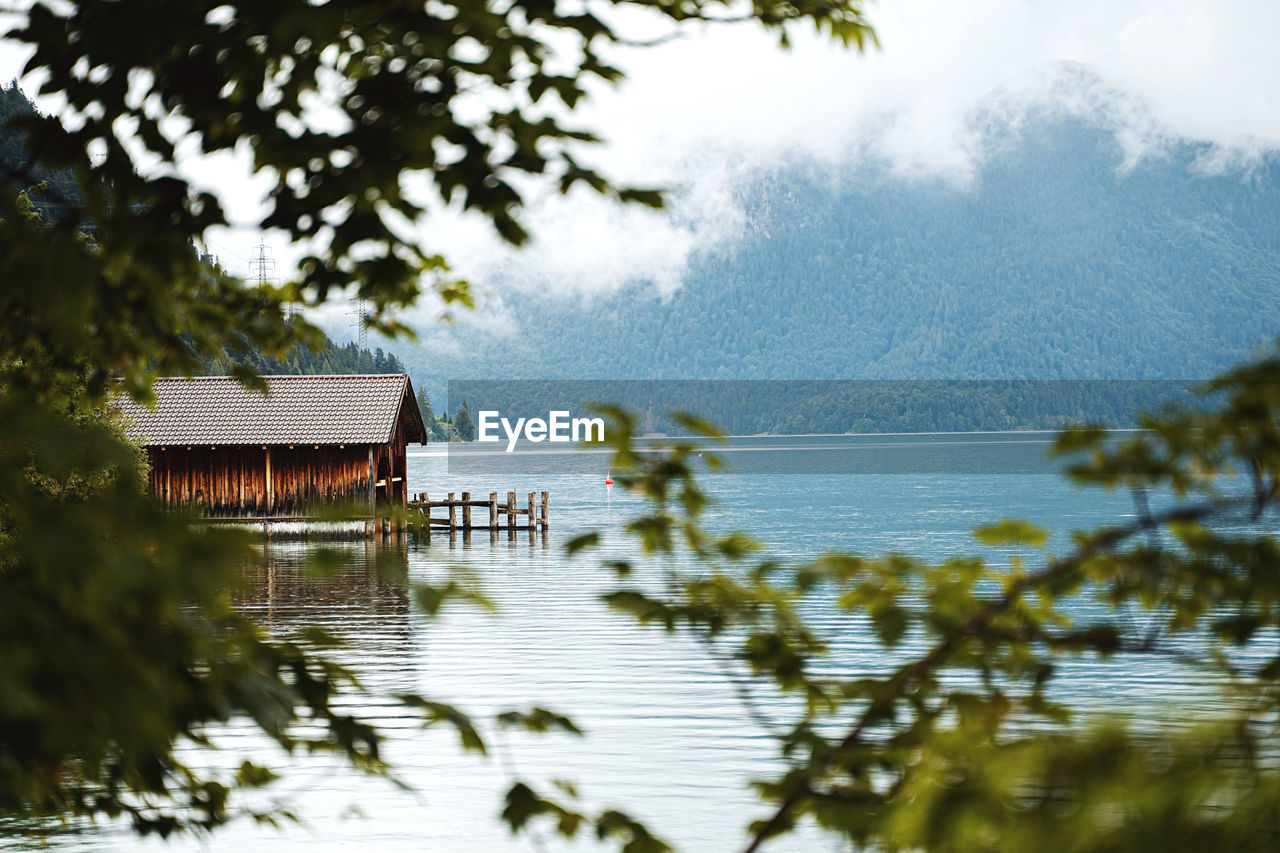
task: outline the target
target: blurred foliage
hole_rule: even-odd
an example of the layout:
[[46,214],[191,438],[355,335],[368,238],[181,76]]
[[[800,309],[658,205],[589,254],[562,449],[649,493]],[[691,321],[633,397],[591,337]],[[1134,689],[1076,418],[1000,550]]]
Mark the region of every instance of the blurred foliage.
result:
[[[658,192],[615,186],[579,159],[592,133],[563,123],[592,83],[619,79],[605,52],[628,41],[611,26],[612,3],[575,8],[527,0],[502,5],[349,3],[168,4],[125,1],[34,6],[8,36],[33,45],[44,94],[66,98],[70,130],[48,117],[17,115],[26,162],[8,167],[0,197],[0,775],[0,813],[127,816],[142,833],[213,828],[233,816],[232,791],[269,783],[272,772],[250,761],[226,779],[192,771],[176,756],[175,743],[205,744],[210,725],[243,714],[285,748],[337,751],[371,772],[385,769],[376,731],[330,705],[352,676],[304,644],[269,640],[230,604],[249,545],[235,535],[202,533],[147,499],[138,480],[138,457],[111,424],[106,401],[113,388],[145,400],[155,375],[193,372],[240,336],[276,359],[319,334],[282,310],[350,285],[375,306],[378,327],[396,333],[395,312],[428,286],[448,302],[470,302],[439,256],[406,236],[441,202],[484,214],[508,241],[522,242],[521,189],[532,175],[649,205],[662,202]],[[750,850],[808,818],[860,847],[950,850],[1275,849],[1280,839],[1275,737],[1280,656],[1246,667],[1232,651],[1274,639],[1280,617],[1280,549],[1257,524],[1273,520],[1280,463],[1280,359],[1270,357],[1221,378],[1216,408],[1165,412],[1146,421],[1149,432],[1114,447],[1089,430],[1063,434],[1061,450],[1082,456],[1072,474],[1084,486],[1132,490],[1136,512],[1113,527],[1079,533],[1069,553],[1050,553],[1044,531],[1013,521],[982,528],[981,544],[1016,549],[1009,567],[971,556],[930,565],[903,555],[868,558],[834,553],[793,567],[769,558],[750,537],[709,527],[692,444],[678,442],[656,458],[632,450],[633,417],[613,410],[614,475],[649,498],[653,510],[627,526],[648,556],[694,553],[702,570],[670,573],[662,590],[627,581],[606,600],[638,621],[696,633],[756,682],[804,700],[799,719],[768,726],[778,745],[777,772],[755,783],[770,809],[754,827]],[[1229,679],[1224,714],[1189,730],[1147,720],[1078,720],[1050,694],[1062,661],[1077,657],[1178,655],[1187,636],[1209,644],[1198,663]],[[299,279],[282,287],[246,285],[201,262],[190,243],[226,219],[216,199],[168,171],[180,141],[205,152],[246,151],[271,183],[271,209],[261,223],[309,246]],[[801,0],[747,4],[630,2],[672,22],[747,18],[779,34],[804,21],[860,46],[870,35],[856,1]],[[541,822],[568,836],[591,831],[631,852],[666,849],[646,828],[620,811],[581,812],[570,785],[547,793],[514,782],[502,815],[514,831]],[[804,616],[815,605],[859,616],[886,648],[884,671],[835,674],[819,666],[829,644]],[[403,696],[428,725],[451,726],[467,750],[488,750],[478,726],[458,709],[423,696]],[[20,190],[59,170],[73,175],[78,203],[44,219]],[[543,708],[499,713],[498,726],[575,734],[573,721]],[[418,606],[432,613],[453,598],[485,603],[465,578],[419,589]],[[1082,623],[1068,604],[1083,597],[1105,606],[1104,616]],[[905,652],[905,638],[924,638],[924,653]],[[715,436],[711,427],[687,417],[685,428]],[[607,568],[626,579],[630,564],[611,560]],[[1150,509],[1147,495],[1171,496],[1167,506]],[[1139,631],[1129,611],[1146,611]]]
[[[176,741],[204,744],[206,726],[244,714],[284,748],[340,751],[358,767],[379,771],[378,735],[366,725],[329,705],[348,675],[292,643],[268,642],[254,623],[231,608],[230,593],[239,584],[239,566],[252,555],[248,540],[231,532],[205,533],[190,529],[187,517],[166,511],[146,495],[144,457],[113,421],[104,402],[103,376],[90,369],[88,354],[60,349],[72,335],[55,315],[78,311],[55,298],[60,280],[37,280],[49,301],[37,303],[23,286],[0,289],[0,311],[7,321],[0,334],[0,650],[0,815],[84,814],[128,817],[139,832],[165,835],[182,828],[210,828],[228,819],[228,792],[269,782],[270,771],[249,762],[230,778],[193,773],[175,754]],[[0,220],[0,271],[38,262],[30,253],[43,247],[51,231],[25,194],[0,198],[8,206]],[[83,273],[94,248],[91,240],[80,238],[72,269]],[[304,718],[319,725],[314,735],[297,736],[291,725]],[[65,283],[74,293],[91,290],[93,278]],[[105,313],[94,324],[107,326]]]
[[70,170],[84,199],[68,224],[92,223],[99,231],[104,264],[147,265],[166,254],[164,247],[226,222],[216,197],[153,165],[175,163],[179,144],[189,143],[202,153],[248,150],[255,171],[270,181],[270,210],[259,224],[310,248],[291,296],[321,303],[332,288],[354,287],[374,305],[378,325],[388,332],[401,329],[387,310],[413,301],[426,282],[447,302],[471,302],[465,284],[449,278],[443,258],[423,248],[415,235],[434,205],[455,203],[484,217],[512,244],[527,239],[519,212],[532,175],[566,193],[577,186],[628,202],[661,206],[662,194],[652,189],[617,186],[582,161],[584,147],[597,136],[567,121],[595,84],[614,84],[624,76],[609,55],[619,46],[636,44],[618,27],[623,7],[644,12],[673,34],[679,22],[755,22],[785,39],[789,28],[811,23],[845,44],[865,45],[873,37],[858,0],[760,0],[749,5],[725,0],[632,0],[570,7],[543,0],[521,0],[507,4],[323,3],[290,0],[238,5],[200,1],[160,15],[149,0],[125,0],[106,6],[97,3],[35,4],[6,36],[36,49],[25,70],[46,74],[37,94],[64,97],[74,129],[68,132],[54,119],[24,119],[28,152],[47,167]]
[[[1219,377],[1200,390],[1209,405],[1169,408],[1141,420],[1146,431],[1116,444],[1095,427],[1061,432],[1055,451],[1070,461],[1070,475],[1082,488],[1131,490],[1135,512],[1111,526],[1075,533],[1071,551],[1052,553],[1047,531],[1019,520],[1002,520],[976,530],[976,541],[1000,556],[958,556],[933,565],[899,553],[873,558],[835,552],[798,565],[783,565],[745,534],[720,532],[707,522],[708,497],[696,483],[700,442],[676,441],[657,454],[634,450],[635,415],[608,408],[616,481],[643,494],[653,508],[626,528],[650,559],[693,554],[698,570],[680,570],[688,561],[670,560],[664,584],[624,586],[606,595],[607,603],[641,623],[694,633],[746,680],[746,708],[777,742],[776,773],[752,783],[772,810],[753,825],[748,851],[810,819],[859,849],[965,851],[1275,850],[1280,843],[1280,651],[1280,546],[1274,534],[1280,479],[1280,355],[1272,355]],[[1223,682],[1222,711],[1207,719],[1160,716],[1154,694],[1149,708],[1128,708],[1129,719],[1079,715],[1053,697],[1054,677],[1071,659],[1107,659],[1117,654],[1140,668],[1145,658],[1175,659],[1190,672],[1210,672],[1201,689]],[[874,635],[885,650],[882,668],[846,673],[825,662],[829,640],[813,624],[834,609]],[[752,697],[767,689],[800,698],[804,712],[787,722],[769,719]],[[568,545],[571,552],[595,548],[601,537],[588,533]],[[605,566],[625,580],[633,566],[611,559]],[[688,419],[688,428],[714,438],[716,430]]]
[[[499,4],[304,2],[158,4],[144,0],[107,3],[43,3],[7,10],[8,39],[34,48],[27,68],[43,96],[66,106],[57,118],[20,109],[10,86],[0,100],[0,117],[21,139],[0,152],[0,764],[0,816],[128,816],[140,833],[214,828],[235,815],[230,793],[270,782],[273,773],[251,762],[225,779],[192,770],[179,759],[178,743],[205,745],[208,728],[234,715],[245,715],[285,749],[334,750],[370,772],[385,770],[376,731],[330,705],[351,676],[302,644],[272,641],[230,605],[240,565],[253,554],[246,541],[226,532],[202,533],[148,499],[140,483],[139,455],[111,424],[111,394],[148,401],[155,376],[198,373],[205,363],[245,344],[278,361],[299,345],[321,347],[320,331],[290,317],[290,306],[322,303],[334,289],[351,288],[374,306],[373,325],[387,333],[406,332],[394,315],[428,288],[446,303],[471,304],[465,283],[450,278],[444,260],[415,237],[433,209],[450,202],[478,212],[513,244],[526,238],[519,216],[525,178],[542,176],[564,193],[578,186],[628,202],[661,205],[658,191],[616,186],[579,160],[593,133],[564,123],[594,81],[613,83],[622,77],[607,55],[630,40],[610,23],[623,5],[646,11],[673,31],[682,22],[750,21],[786,39],[788,28],[807,22],[849,45],[871,38],[857,0],[763,0],[749,5],[709,0],[607,3],[573,9],[539,0]],[[245,153],[270,186],[268,212],[259,224],[306,246],[299,279],[277,286],[237,281],[192,250],[210,228],[228,224],[217,198],[178,175],[178,147],[207,154]],[[563,816],[565,830],[589,825],[633,850],[659,849],[642,828],[617,811],[587,820]],[[446,721],[468,739],[465,717],[418,696],[427,722]],[[513,827],[544,807],[536,798],[517,798],[508,807]],[[508,723],[565,728],[555,717],[535,711]],[[238,363],[229,372],[252,383],[255,365]]]

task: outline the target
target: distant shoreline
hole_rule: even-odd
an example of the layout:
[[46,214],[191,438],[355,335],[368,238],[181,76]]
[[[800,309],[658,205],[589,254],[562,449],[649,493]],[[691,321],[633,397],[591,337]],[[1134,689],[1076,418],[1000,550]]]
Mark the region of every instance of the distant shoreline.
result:
[[[879,437],[956,436],[981,435],[1056,435],[1062,429],[1021,429],[1015,430],[939,431],[863,433],[763,433],[726,435],[726,439],[832,438]],[[697,439],[707,442],[712,449],[716,440],[707,436],[652,433],[637,437],[637,441],[681,439]],[[450,447],[469,448],[477,446],[477,442],[442,441],[428,443],[427,448]],[[592,447],[581,444],[563,448],[561,452],[592,450],[603,452],[610,449],[604,446]],[[1102,432],[1107,434],[1138,433],[1147,431],[1140,428],[1102,428]],[[420,451],[410,451],[409,455],[422,455]]]
[[[820,437],[828,438],[841,437],[912,436],[937,435],[990,435],[1043,433],[1054,434],[1061,432],[1064,428],[1044,429],[981,430],[949,431],[879,432],[809,433],[771,433],[735,434],[726,435],[725,438],[765,438]],[[678,434],[649,433],[638,437],[640,439],[707,437]],[[1101,428],[1103,433],[1135,433],[1147,430],[1136,428]]]

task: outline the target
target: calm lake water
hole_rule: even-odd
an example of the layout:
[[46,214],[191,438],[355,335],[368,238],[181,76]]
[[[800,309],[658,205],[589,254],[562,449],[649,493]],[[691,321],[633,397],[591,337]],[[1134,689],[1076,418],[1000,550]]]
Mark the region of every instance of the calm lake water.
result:
[[[303,568],[313,544],[272,543],[249,571],[251,589],[240,604],[278,636],[318,624],[348,642],[337,657],[358,673],[368,694],[350,698],[350,706],[388,735],[384,751],[411,792],[382,779],[362,777],[329,758],[289,759],[239,723],[215,734],[220,752],[191,759],[231,768],[247,757],[283,770],[284,779],[255,804],[280,803],[297,812],[303,824],[277,830],[240,820],[210,840],[140,841],[118,826],[67,828],[42,841],[0,835],[0,843],[34,849],[87,850],[365,850],[476,851],[598,849],[590,840],[569,846],[553,837],[512,837],[497,820],[503,794],[516,775],[546,789],[556,778],[575,782],[587,808],[621,806],[684,851],[731,851],[743,847],[746,823],[767,813],[745,784],[778,769],[771,740],[747,715],[720,663],[688,636],[641,628],[604,608],[597,596],[613,582],[595,558],[567,560],[561,544],[586,528],[614,531],[643,508],[636,497],[605,487],[601,457],[563,455],[530,460],[496,477],[450,472],[442,447],[410,451],[410,489],[417,492],[551,491],[550,534],[440,536],[399,549],[370,543],[332,544],[351,558],[351,566],[330,582],[311,580]],[[870,554],[896,550],[927,558],[980,551],[970,535],[975,526],[1003,517],[1025,518],[1049,526],[1062,547],[1071,531],[1133,514],[1129,496],[1083,493],[1051,474],[994,473],[1025,469],[1008,461],[1045,450],[1048,436],[1023,434],[978,437],[898,436],[875,451],[933,460],[917,467],[891,464],[881,474],[820,473],[846,470],[849,454],[867,454],[866,440],[814,437],[739,443],[760,456],[743,471],[809,454],[796,475],[744,474],[708,478],[705,483],[718,501],[715,524],[746,529],[768,543],[775,556],[799,560],[833,548]],[[1172,718],[1215,706],[1213,678],[1159,660],[1074,661],[1060,676],[1056,693],[1081,708],[1162,708]],[[449,564],[470,567],[501,608],[497,616],[457,607],[428,622],[411,606],[411,583],[440,575]],[[460,752],[449,729],[426,730],[389,696],[410,690],[456,704],[480,723],[493,748],[488,758]],[[886,658],[857,619],[827,617],[820,625],[832,642],[831,671],[852,674],[883,670]],[[499,735],[489,723],[495,712],[540,705],[572,716],[587,737]],[[839,850],[836,842],[808,829],[770,846],[773,851]],[[766,712],[785,722],[793,708],[764,689],[756,694]],[[631,556],[616,531],[605,536],[605,553]]]

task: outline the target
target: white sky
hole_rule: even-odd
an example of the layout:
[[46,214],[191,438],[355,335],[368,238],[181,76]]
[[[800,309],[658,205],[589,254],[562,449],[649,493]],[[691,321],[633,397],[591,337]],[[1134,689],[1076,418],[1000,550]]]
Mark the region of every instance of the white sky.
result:
[[[863,54],[840,49],[804,32],[788,52],[750,26],[695,28],[657,49],[628,49],[619,56],[630,77],[620,89],[603,91],[581,116],[611,141],[591,159],[613,174],[645,184],[664,183],[678,190],[669,215],[619,208],[591,198],[537,192],[525,217],[537,238],[519,253],[500,245],[481,224],[451,218],[433,223],[430,248],[443,251],[482,290],[494,283],[562,294],[607,291],[649,280],[663,293],[679,288],[691,253],[711,249],[730,250],[743,224],[731,192],[739,178],[788,158],[848,167],[874,160],[911,180],[942,180],[963,187],[981,168],[984,142],[974,131],[974,115],[983,108],[1013,120],[1031,107],[1049,107],[1095,117],[1116,129],[1132,161],[1165,138],[1210,142],[1225,162],[1240,163],[1280,147],[1280,2],[1272,0],[880,0],[869,7],[883,48]],[[197,176],[216,183],[234,215],[250,222],[259,208],[252,182],[228,180],[236,165],[224,162],[199,166]],[[245,271],[259,234],[244,229],[211,236],[211,246],[233,271]],[[1065,62],[1083,64],[1115,97],[1064,85]],[[0,42],[0,79],[15,77],[24,58],[14,45]],[[267,240],[286,271],[290,248],[268,235]]]

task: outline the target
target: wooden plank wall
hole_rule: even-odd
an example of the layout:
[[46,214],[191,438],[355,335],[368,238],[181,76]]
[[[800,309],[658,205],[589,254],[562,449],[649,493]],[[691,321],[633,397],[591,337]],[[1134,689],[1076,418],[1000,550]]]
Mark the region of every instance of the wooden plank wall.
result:
[[393,505],[403,508],[406,504],[408,496],[407,483],[407,440],[406,419],[402,417],[396,428],[392,442],[388,449],[391,455],[391,467],[394,480],[390,494],[390,500]]
[[376,499],[378,504],[405,507],[408,498],[407,473],[406,422],[402,419],[396,428],[390,445],[374,445],[374,461],[375,481],[381,485],[376,485]]
[[[257,516],[304,516],[309,505],[354,501],[367,506],[369,445],[271,447],[272,499],[269,503],[266,485],[266,451],[260,446],[174,447],[146,449],[150,464],[149,483],[153,493],[170,505],[201,507],[207,515],[218,517]],[[389,464],[395,455],[391,448],[375,445],[375,464],[385,459]],[[378,498],[385,500],[389,492],[379,489]],[[398,456],[403,460],[404,448],[401,444]],[[394,485],[403,489],[403,479]]]

